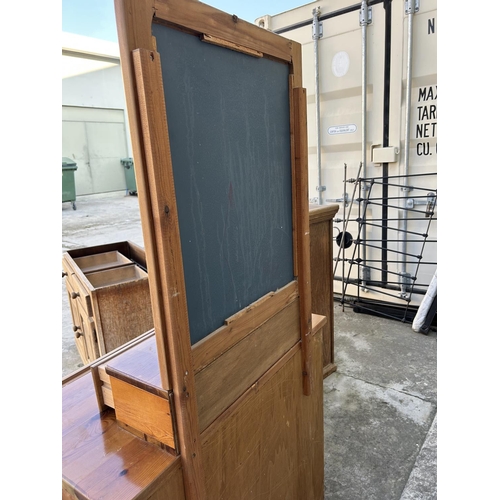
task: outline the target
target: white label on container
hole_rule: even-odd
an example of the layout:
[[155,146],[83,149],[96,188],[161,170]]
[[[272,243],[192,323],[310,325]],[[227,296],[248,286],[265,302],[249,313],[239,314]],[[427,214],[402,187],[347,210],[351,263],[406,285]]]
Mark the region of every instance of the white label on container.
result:
[[332,70],[333,74],[337,77],[342,77],[348,72],[350,63],[350,59],[348,53],[344,51],[340,51],[333,56],[332,63]]
[[350,124],[346,125],[342,125],[332,126],[328,128],[328,134],[333,135],[352,133],[356,132],[357,128],[358,127],[354,124]]

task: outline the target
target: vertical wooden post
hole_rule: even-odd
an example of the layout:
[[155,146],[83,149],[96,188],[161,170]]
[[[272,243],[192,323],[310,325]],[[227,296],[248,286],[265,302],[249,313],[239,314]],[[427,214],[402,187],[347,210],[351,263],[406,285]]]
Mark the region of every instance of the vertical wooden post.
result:
[[170,354],[168,358],[175,404],[175,412],[184,477],[186,496],[189,500],[203,500],[205,496],[205,487],[201,456],[201,445],[194,375],[192,360],[188,316],[177,209],[172,166],[159,53],[152,50],[136,49],[133,53],[133,57],[148,179],[150,184],[152,217],[156,236],[155,246],[162,257],[158,264],[161,279],[159,284],[166,325],[160,339],[157,331],[158,347],[167,346]]
[[311,296],[310,245],[308,189],[307,146],[307,111],[306,106],[307,100],[306,89],[297,87],[293,89],[294,153],[294,171],[296,195],[296,221],[298,238],[297,257],[300,306],[300,321],[303,377],[303,391],[305,395],[311,395],[311,365],[310,338],[312,326]]
[[[135,0],[115,0],[115,10],[120,50],[120,63],[123,77],[132,146],[134,154],[134,167],[139,195],[139,204],[147,265],[154,327],[157,334],[157,341],[162,342],[165,323],[163,318],[162,299],[158,279],[159,273],[158,266],[159,258],[155,242],[156,237],[152,223],[153,219],[150,196],[151,192],[148,177],[146,172],[138,105],[134,69],[132,58],[132,50],[137,47],[154,48],[154,42],[151,32],[151,23],[154,13],[154,0],[150,0],[139,2]],[[167,390],[171,388],[167,358],[167,346],[158,344],[158,357],[162,387]]]

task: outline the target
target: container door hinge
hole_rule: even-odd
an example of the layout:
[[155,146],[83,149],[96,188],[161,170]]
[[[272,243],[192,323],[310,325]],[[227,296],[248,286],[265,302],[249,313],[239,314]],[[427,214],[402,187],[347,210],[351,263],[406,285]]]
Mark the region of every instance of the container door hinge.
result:
[[359,25],[362,26],[366,26],[372,23],[372,7],[367,5],[366,1],[361,2],[361,7],[359,15]]
[[342,197],[341,198],[331,199],[326,199],[326,202],[341,203],[347,205],[345,206],[349,205],[350,201],[348,193],[344,192]]
[[411,14],[413,14],[419,11],[419,7],[420,1],[418,0],[405,0],[405,13],[406,15]]
[[411,274],[404,272],[405,273],[400,273],[401,289],[400,294],[400,298],[404,299],[408,299],[408,291],[411,286]]
[[365,286],[367,282],[369,282],[371,278],[370,268],[367,267],[363,265],[360,267],[362,283],[362,291],[368,294],[369,290],[366,286]]
[[312,34],[312,38],[313,40],[322,38],[323,36],[323,24],[320,20],[319,22],[320,12],[320,7],[313,9],[313,13]]
[[[432,192],[429,192],[426,198],[415,199],[411,198],[406,198],[406,208],[413,209],[417,205],[426,205],[426,213],[425,217],[429,217],[433,212],[436,205],[436,194]],[[412,189],[409,185],[408,190]]]

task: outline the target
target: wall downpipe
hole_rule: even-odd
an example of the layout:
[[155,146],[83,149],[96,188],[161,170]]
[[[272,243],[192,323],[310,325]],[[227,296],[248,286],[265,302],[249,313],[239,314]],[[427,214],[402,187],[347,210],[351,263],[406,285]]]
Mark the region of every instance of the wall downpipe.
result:
[[323,205],[323,192],[326,188],[322,184],[321,148],[320,108],[320,97],[319,74],[319,39],[323,37],[322,24],[320,21],[320,6],[312,10],[313,17],[312,30],[312,34],[314,49],[315,79],[315,95],[316,117],[317,145],[317,155],[318,183],[317,187],[318,195],[318,204]]
[[[366,128],[367,104],[366,106],[367,96],[367,27],[371,22],[371,10],[369,9],[367,0],[362,0],[359,21],[361,27],[362,41],[362,48],[361,87],[361,152],[362,174],[363,178],[367,177],[366,161],[367,149]],[[368,269],[365,265],[366,261],[366,244],[361,245],[363,263],[361,267],[362,276],[362,289],[366,292],[366,283],[369,278],[367,274]],[[366,225],[363,224],[361,237],[363,241],[366,241]],[[362,197],[364,197],[368,188],[364,181],[361,187],[363,193]],[[362,212],[366,214],[366,201],[364,201]]]
[[410,128],[411,110],[412,72],[413,46],[413,14],[419,10],[419,4],[418,0],[405,0],[405,12],[407,15],[407,27],[408,31],[407,38],[407,62],[406,83],[405,106],[405,146],[403,187],[401,188],[403,193],[402,203],[401,238],[401,250],[402,254],[401,269],[401,297],[406,298],[408,294],[409,275],[407,271],[407,257],[406,259],[407,248],[406,233],[408,225],[408,214],[407,209],[409,188],[407,177],[409,173]]

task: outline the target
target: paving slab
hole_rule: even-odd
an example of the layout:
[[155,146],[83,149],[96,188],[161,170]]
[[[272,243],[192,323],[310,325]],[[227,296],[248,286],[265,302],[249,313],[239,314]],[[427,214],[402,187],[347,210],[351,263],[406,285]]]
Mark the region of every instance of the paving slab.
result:
[[400,500],[437,500],[437,413],[424,443],[418,456],[402,495]]
[[436,411],[434,405],[421,399],[390,388],[386,388],[337,372],[325,379],[324,389],[325,467],[325,499],[360,500],[399,500],[424,442]]
[[352,308],[344,306],[344,312],[340,303],[335,303],[334,314],[335,361],[343,374],[369,381],[374,384],[394,389],[436,404],[437,400],[437,333],[432,331],[429,335],[413,332],[410,323],[353,312]]
[[[349,307],[334,303],[335,360],[338,370],[324,380],[325,468],[325,499],[358,500],[401,500],[401,494],[412,495],[404,500],[431,500],[436,491],[436,458],[431,441],[427,441],[437,410],[437,335],[434,331],[428,336],[413,332],[410,324],[395,320],[356,313]],[[415,470],[417,459],[420,467]]]
[[143,247],[143,238],[138,201],[138,197],[129,195],[124,191],[76,197],[77,210],[73,210],[70,203],[62,204],[62,251],[120,241],[131,241]]

